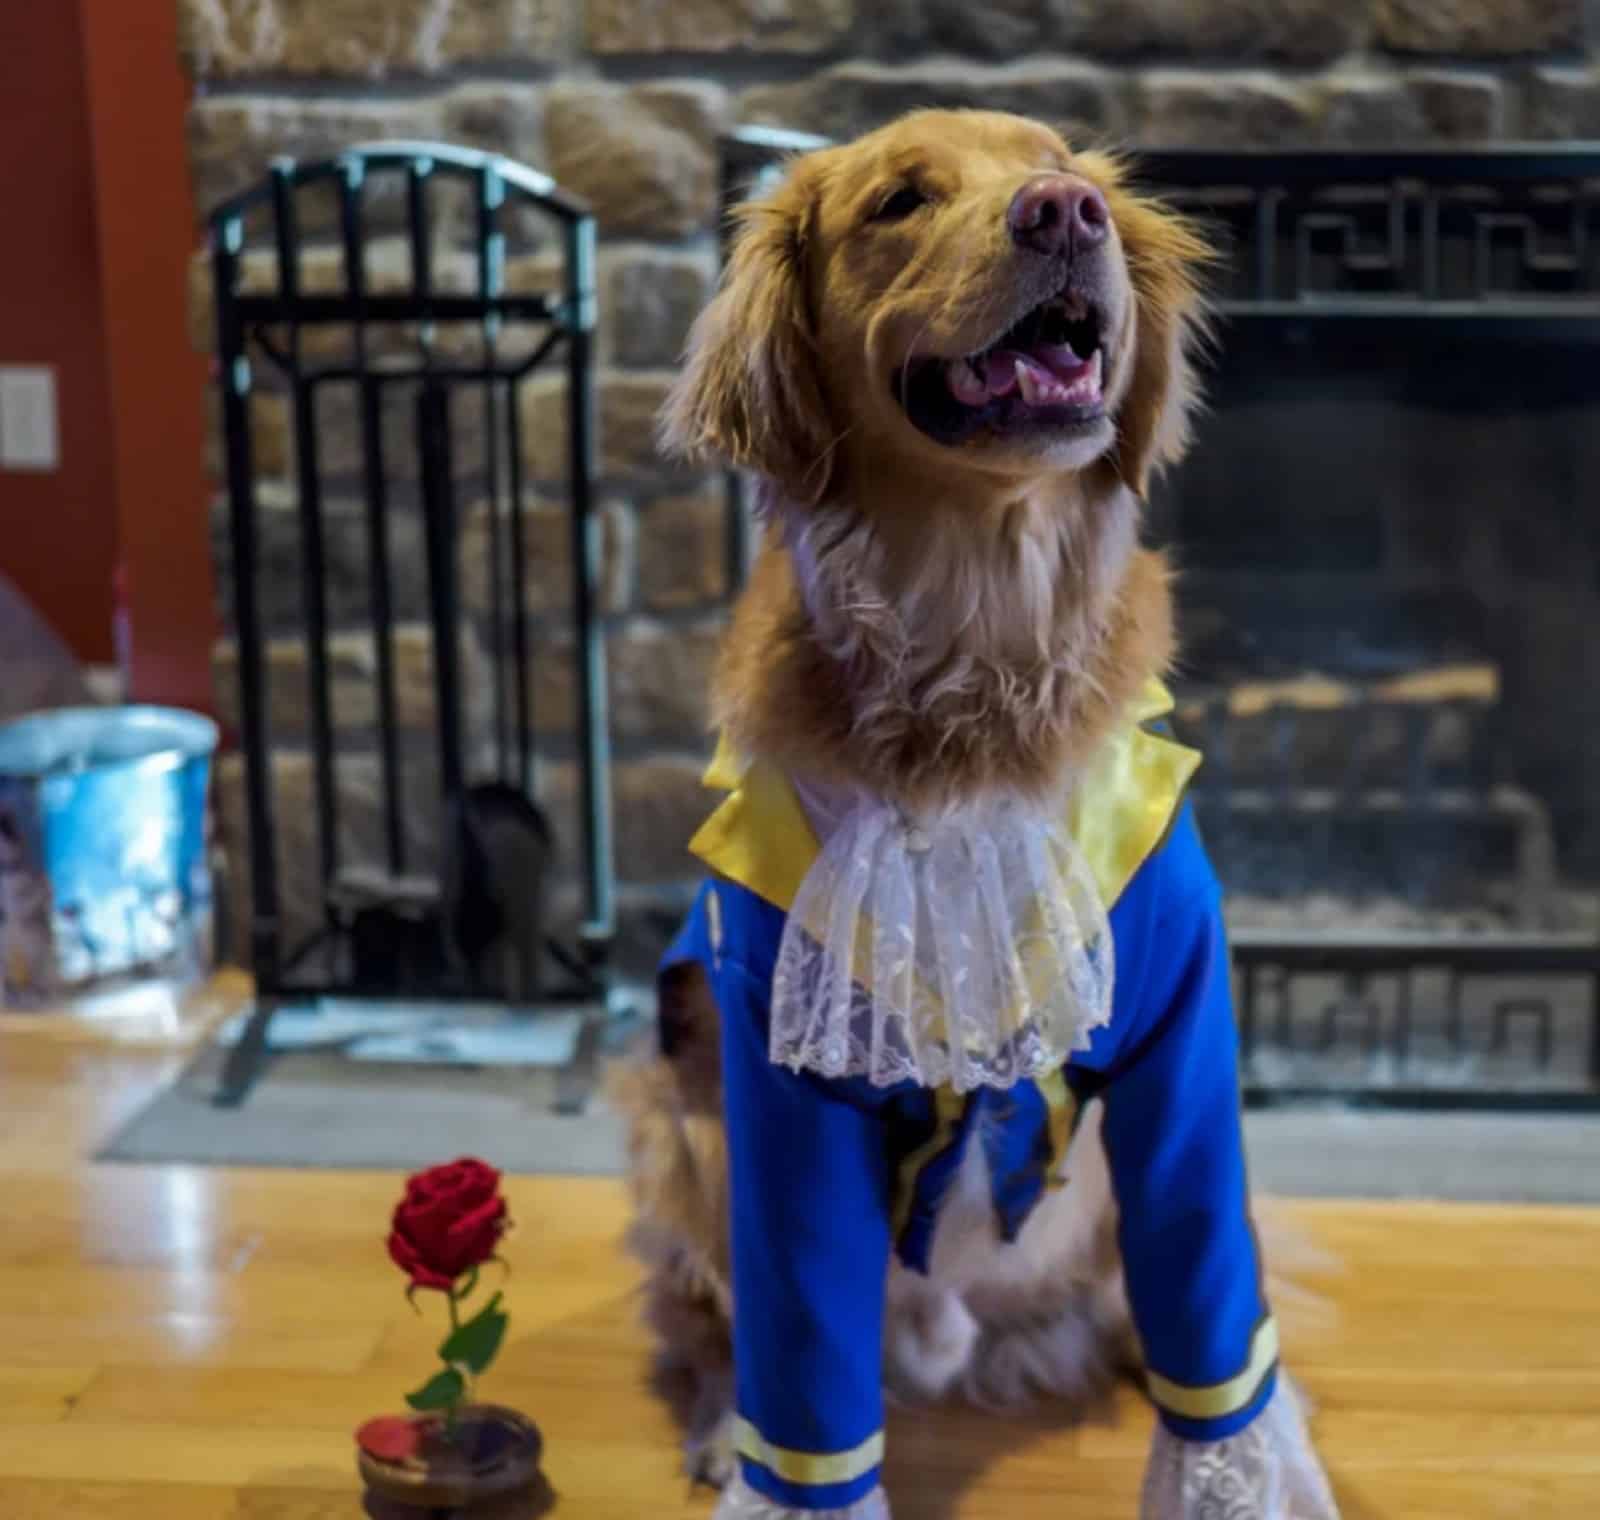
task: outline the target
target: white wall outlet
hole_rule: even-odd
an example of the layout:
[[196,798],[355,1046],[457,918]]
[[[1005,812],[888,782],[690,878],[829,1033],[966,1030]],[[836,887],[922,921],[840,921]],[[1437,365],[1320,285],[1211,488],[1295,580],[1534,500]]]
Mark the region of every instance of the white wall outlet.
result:
[[47,366],[0,365],[0,470],[48,472],[61,468],[55,370]]

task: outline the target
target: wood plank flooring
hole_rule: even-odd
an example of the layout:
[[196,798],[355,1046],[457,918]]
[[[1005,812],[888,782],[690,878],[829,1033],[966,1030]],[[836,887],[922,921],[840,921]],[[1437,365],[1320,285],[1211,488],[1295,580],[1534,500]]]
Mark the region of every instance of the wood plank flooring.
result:
[[[96,1165],[87,1159],[98,1143],[182,1067],[187,1043],[244,993],[242,983],[223,980],[178,1014],[92,1027],[67,1015],[0,1016],[0,1520],[343,1520],[361,1513],[349,1432],[363,1417],[392,1409],[428,1363],[439,1326],[410,1312],[380,1243],[397,1176]],[[1600,1210],[1303,1202],[1282,1210],[1342,1267],[1314,1284],[1326,1300],[1320,1313],[1285,1313],[1288,1357],[1317,1402],[1316,1428],[1348,1520],[1600,1520]],[[525,1409],[544,1427],[558,1516],[592,1520],[706,1518],[712,1501],[681,1478],[671,1420],[646,1386],[646,1344],[635,1323],[634,1270],[616,1248],[625,1213],[620,1188],[604,1180],[516,1179],[507,1188],[519,1228],[510,1246],[512,1336],[484,1392]],[[1115,1424],[1065,1431],[1046,1418],[1004,1421],[957,1410],[905,1415],[891,1425],[891,1477],[897,1520],[1133,1520],[1149,1418],[1130,1397]]]

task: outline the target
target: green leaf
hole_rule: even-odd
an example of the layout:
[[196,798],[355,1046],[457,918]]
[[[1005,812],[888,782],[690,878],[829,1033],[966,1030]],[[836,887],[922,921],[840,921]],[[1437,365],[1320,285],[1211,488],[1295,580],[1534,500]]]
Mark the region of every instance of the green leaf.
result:
[[502,1294],[496,1293],[484,1309],[455,1329],[439,1348],[440,1359],[454,1366],[465,1366],[474,1374],[480,1374],[490,1365],[502,1342],[509,1320],[508,1315],[499,1309]]
[[452,1367],[437,1374],[418,1390],[405,1396],[406,1400],[411,1407],[420,1411],[447,1409],[459,1402],[466,1392],[466,1383],[461,1373]]

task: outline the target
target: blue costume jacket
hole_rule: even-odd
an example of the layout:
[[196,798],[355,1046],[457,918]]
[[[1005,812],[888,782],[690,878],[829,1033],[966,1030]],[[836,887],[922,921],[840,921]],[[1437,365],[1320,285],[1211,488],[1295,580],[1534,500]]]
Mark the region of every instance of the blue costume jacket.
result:
[[1170,1430],[1190,1440],[1218,1440],[1247,1426],[1274,1393],[1278,1349],[1248,1211],[1228,954],[1215,879],[1181,792],[1199,757],[1137,725],[1166,705],[1157,691],[1078,791],[1071,823],[1109,906],[1117,969],[1112,1020],[1064,1068],[1042,1080],[966,1094],[796,1074],[769,1061],[767,1011],[786,907],[817,846],[783,778],[720,754],[707,780],[732,791],[694,845],[713,870],[665,963],[701,965],[720,1008],[730,1165],[738,1447],[747,1484],[783,1506],[820,1510],[850,1505],[877,1485],[883,1449],[881,1380],[885,1274],[892,1251],[910,1268],[925,1271],[941,1196],[971,1144],[985,1146],[1001,1235],[1013,1239],[1054,1178],[1084,1103],[1104,1101],[1103,1135],[1120,1210],[1120,1238],[1129,1295],[1146,1359],[1149,1392]]

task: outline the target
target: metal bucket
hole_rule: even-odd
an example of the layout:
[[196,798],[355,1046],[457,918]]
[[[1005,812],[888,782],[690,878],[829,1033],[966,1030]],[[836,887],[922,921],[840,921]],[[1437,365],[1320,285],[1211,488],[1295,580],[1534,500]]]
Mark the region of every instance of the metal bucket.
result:
[[132,706],[52,710],[0,725],[0,1007],[38,1006],[84,984],[130,975],[193,976],[210,967],[212,933],[212,895],[207,846],[207,795],[218,730],[207,717],[174,709]]

